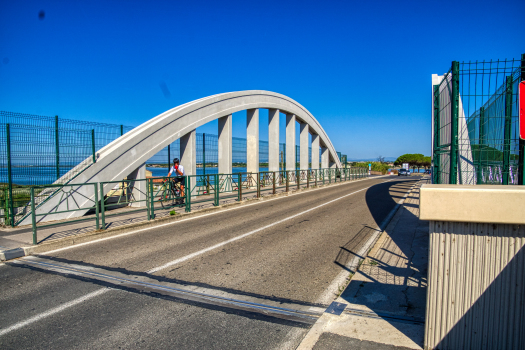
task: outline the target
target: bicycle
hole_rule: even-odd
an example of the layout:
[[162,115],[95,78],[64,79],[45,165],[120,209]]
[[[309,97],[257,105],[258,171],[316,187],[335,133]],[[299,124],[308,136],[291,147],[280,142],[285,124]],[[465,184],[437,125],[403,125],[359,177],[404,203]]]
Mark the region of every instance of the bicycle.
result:
[[161,190],[160,193],[159,201],[164,209],[167,209],[178,205],[180,206],[184,205],[184,197],[181,196],[182,191],[181,190],[181,186],[180,182],[174,183],[174,181],[170,179],[165,181]]

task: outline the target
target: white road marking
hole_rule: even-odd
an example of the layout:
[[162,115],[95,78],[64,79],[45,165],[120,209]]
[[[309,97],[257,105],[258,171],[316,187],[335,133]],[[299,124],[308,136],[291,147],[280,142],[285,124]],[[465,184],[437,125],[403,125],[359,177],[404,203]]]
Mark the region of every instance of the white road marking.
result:
[[103,288],[90,293],[54,308],[47,311],[39,314],[26,320],[15,324],[7,328],[0,330],[0,337],[6,334],[31,324],[58,313],[64,310],[80,303],[86,301],[95,297],[101,295],[110,290],[109,288]]
[[[317,206],[293,215],[281,220],[277,221],[273,223],[251,231],[241,235],[222,242],[201,250],[177,259],[160,266],[147,271],[147,273],[153,273],[191,259],[195,257],[233,242],[244,238],[266,229],[282,223],[286,221],[290,220],[327,205],[347,197],[365,190],[375,185],[372,185],[334,199]],[[381,183],[392,181],[393,180],[382,181]]]
[[[177,221],[146,228],[132,231],[116,235],[78,244],[66,247],[56,249],[40,253],[37,255],[46,255],[58,252],[76,248],[105,241],[122,237],[145,231],[155,229],[180,223],[222,213],[229,211],[245,208],[251,206],[269,202],[270,201],[282,199],[287,197],[284,196],[261,201],[251,204],[247,204],[232,208],[228,209],[221,210],[206,214],[199,215],[184,219],[178,220]],[[294,194],[295,195],[306,193],[311,193],[311,191],[319,190],[325,189],[325,187],[315,189],[311,189],[310,191],[305,191]],[[364,179],[360,179],[355,181],[344,183],[341,184],[350,184],[354,183],[358,181],[362,181]],[[372,178],[365,178],[368,179],[374,179]]]
[[[150,270],[146,273],[153,273],[168,267],[190,259],[211,250],[248,236],[265,229],[281,223],[299,216],[349,196],[360,192],[378,184],[394,180],[388,180],[364,188],[345,195],[317,206],[274,223],[252,231],[202,250],[178,259]],[[64,310],[112,290],[109,288],[102,288],[52,309],[15,324],[7,328],[0,330],[0,336],[2,336],[16,330],[58,313]],[[105,238],[95,241],[88,242],[73,246],[54,250],[47,252],[47,254],[84,245],[89,244],[127,235],[138,232],[147,230],[153,228],[149,228]],[[215,214],[224,212],[224,210],[212,213],[198,216],[175,222],[176,223]],[[170,222],[169,224],[160,225],[153,227],[155,228],[175,224]],[[247,207],[245,205],[240,207],[231,209],[230,210]]]

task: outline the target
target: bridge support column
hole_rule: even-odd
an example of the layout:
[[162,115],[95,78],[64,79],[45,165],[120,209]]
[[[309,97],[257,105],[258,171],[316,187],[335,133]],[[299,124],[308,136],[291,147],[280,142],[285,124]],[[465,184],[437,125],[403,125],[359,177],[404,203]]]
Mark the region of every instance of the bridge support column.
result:
[[184,168],[186,175],[196,175],[196,130],[193,130],[188,133],[180,138],[180,160],[181,164]]
[[232,174],[232,114],[218,119],[218,174]]
[[269,158],[268,169],[270,171],[279,171],[279,109],[269,109],[268,126],[269,133],[268,142],[268,147],[269,149],[268,154]]
[[146,164],[144,163],[127,177],[128,180],[142,180],[144,181],[132,181],[127,183],[128,185],[127,195],[128,201],[133,201],[130,204],[131,207],[145,207],[146,205],[145,198],[146,200],[147,186],[147,182],[143,179],[146,179]]
[[311,148],[312,146],[311,168],[314,169],[319,169],[319,156],[320,138],[318,134],[313,134],[312,132],[312,143]]
[[324,169],[329,168],[329,152],[328,148],[324,147],[321,147],[321,167]]
[[247,112],[247,172],[259,172],[259,109],[248,109]]
[[309,167],[309,128],[308,124],[300,122],[300,169],[303,170],[307,170]]
[[287,114],[286,117],[286,171],[295,170],[296,166],[296,141],[295,132],[296,120],[296,116],[292,114]]

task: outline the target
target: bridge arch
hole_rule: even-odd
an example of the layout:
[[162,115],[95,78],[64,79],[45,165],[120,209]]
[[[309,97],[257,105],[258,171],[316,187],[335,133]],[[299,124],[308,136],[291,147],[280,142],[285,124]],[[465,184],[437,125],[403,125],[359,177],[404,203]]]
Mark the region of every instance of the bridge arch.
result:
[[[278,170],[279,124],[279,112],[285,113],[287,120],[287,144],[293,145],[287,153],[287,170],[295,169],[295,121],[300,122],[301,162],[301,169],[308,169],[308,133],[312,134],[312,168],[318,168],[319,161],[315,162],[314,158],[321,159],[322,167],[342,167],[336,151],[324,129],[311,113],[299,103],[287,96],[273,92],[260,90],[250,90],[218,94],[192,101],[169,110],[145,122],[99,150],[96,161],[74,178],[74,183],[90,183],[121,180],[137,170],[150,158],[177,139],[181,139],[181,162],[187,170],[187,175],[196,175],[195,129],[214,120],[219,119],[219,173],[230,173],[225,166],[228,162],[231,170],[231,114],[248,109],[247,124],[247,144],[248,172],[258,172],[259,161],[258,156],[258,109],[270,109],[269,128],[269,171]],[[56,210],[60,205],[60,200],[51,198],[37,208],[37,212],[46,213]],[[83,198],[92,198],[94,194],[90,187],[81,189]],[[57,214],[51,216],[53,220],[82,215],[82,211],[70,213],[58,219]],[[30,217],[26,217],[21,224],[30,224]],[[45,215],[38,221],[47,221]],[[320,146],[322,155],[318,154]],[[110,190],[109,185],[105,193]],[[271,169],[277,165],[277,169]]]

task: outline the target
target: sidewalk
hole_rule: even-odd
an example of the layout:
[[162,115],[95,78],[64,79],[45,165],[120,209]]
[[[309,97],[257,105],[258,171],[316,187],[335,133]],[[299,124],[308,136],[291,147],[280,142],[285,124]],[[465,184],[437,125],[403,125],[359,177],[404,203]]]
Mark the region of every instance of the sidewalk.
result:
[[335,301],[346,309],[339,315],[325,312],[312,328],[297,349],[422,349],[423,345],[427,279],[428,248],[428,222],[419,220],[419,187],[428,180],[424,179],[416,185],[365,259],[345,290]]

